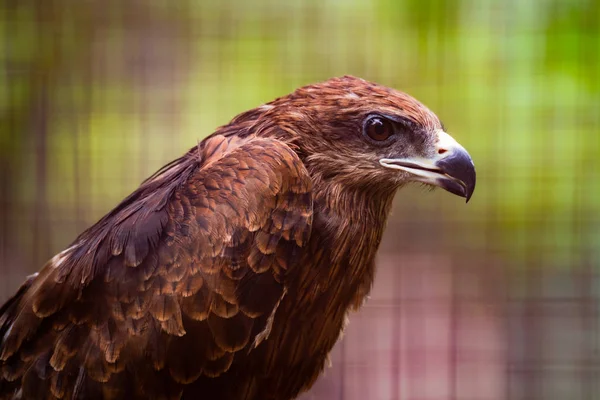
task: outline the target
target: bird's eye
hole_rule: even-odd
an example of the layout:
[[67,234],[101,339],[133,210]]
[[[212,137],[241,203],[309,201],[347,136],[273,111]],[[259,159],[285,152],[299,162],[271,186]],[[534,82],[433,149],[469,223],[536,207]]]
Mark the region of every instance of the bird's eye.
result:
[[380,117],[375,117],[368,120],[365,127],[365,132],[372,140],[377,141],[384,141],[390,137],[394,133],[394,129],[391,122],[387,120]]

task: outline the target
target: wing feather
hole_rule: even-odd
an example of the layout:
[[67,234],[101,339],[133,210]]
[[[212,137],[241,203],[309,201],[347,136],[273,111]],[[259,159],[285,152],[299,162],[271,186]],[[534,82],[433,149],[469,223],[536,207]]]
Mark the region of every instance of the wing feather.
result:
[[132,398],[179,398],[186,383],[221,375],[228,370],[238,357],[246,357],[258,334],[268,331],[275,309],[284,292],[287,271],[295,265],[290,256],[306,243],[312,223],[311,181],[299,157],[285,144],[269,139],[214,136],[144,182],[141,187],[95,225],[78,237],[72,246],[52,259],[36,277],[32,277],[0,310],[0,398],[33,397],[43,394],[42,398]]

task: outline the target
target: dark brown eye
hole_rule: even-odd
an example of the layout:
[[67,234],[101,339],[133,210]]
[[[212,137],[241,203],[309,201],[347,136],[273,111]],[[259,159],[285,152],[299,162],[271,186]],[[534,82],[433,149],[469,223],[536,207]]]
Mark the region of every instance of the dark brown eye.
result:
[[382,118],[378,117],[374,117],[367,121],[365,128],[366,133],[372,140],[377,141],[383,141],[389,138],[394,132],[394,130],[391,122]]

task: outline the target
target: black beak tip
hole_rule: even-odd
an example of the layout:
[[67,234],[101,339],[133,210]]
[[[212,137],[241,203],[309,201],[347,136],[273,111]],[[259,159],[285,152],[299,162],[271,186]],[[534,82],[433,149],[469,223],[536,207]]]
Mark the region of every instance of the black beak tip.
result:
[[442,160],[436,164],[437,166],[448,175],[457,181],[448,181],[444,187],[447,190],[453,193],[466,198],[466,203],[468,203],[472,196],[475,189],[476,181],[476,174],[474,164],[469,154],[462,149],[451,156]]
[[473,170],[472,181],[465,182],[466,186],[465,189],[465,193],[466,203],[468,203],[472,196],[474,192],[475,187],[476,177],[474,168],[473,166]]
[[472,196],[474,192],[476,184],[476,175],[475,168],[473,162],[469,159],[471,167],[470,175],[470,179],[467,179],[466,184],[466,203],[468,203]]

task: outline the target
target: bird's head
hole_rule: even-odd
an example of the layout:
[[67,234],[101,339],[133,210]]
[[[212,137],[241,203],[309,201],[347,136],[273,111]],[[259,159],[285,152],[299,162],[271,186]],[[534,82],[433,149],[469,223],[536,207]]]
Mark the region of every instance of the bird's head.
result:
[[314,170],[326,179],[335,179],[350,184],[373,188],[377,186],[396,188],[408,182],[419,182],[439,187],[469,200],[473,193],[476,181],[475,168],[469,153],[445,131],[438,117],[425,106],[407,94],[354,77],[346,76],[301,88],[262,107],[277,120],[277,125],[291,134],[298,145],[308,167],[315,166]]

